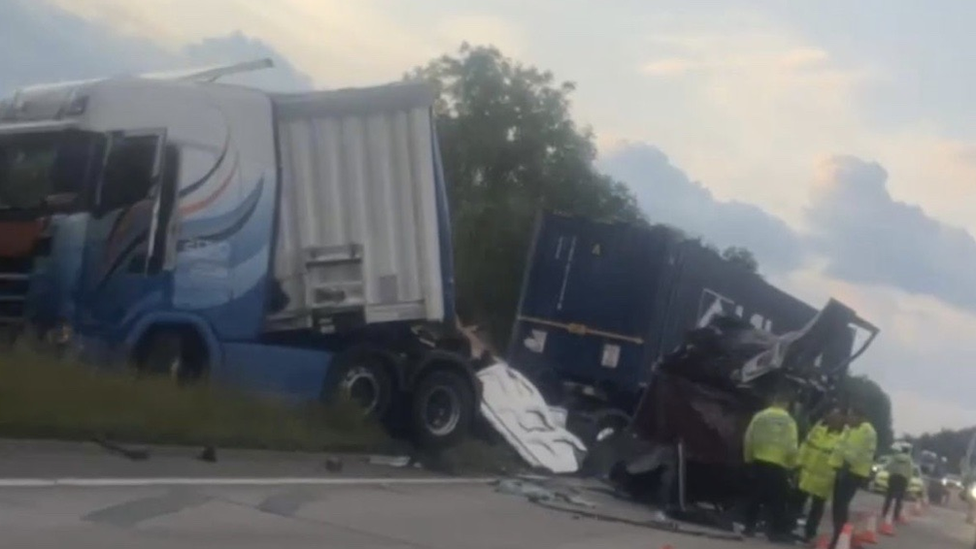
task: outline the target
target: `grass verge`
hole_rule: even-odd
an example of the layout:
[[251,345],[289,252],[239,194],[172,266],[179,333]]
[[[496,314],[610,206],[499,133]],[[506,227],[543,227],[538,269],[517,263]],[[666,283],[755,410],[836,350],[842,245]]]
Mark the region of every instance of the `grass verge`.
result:
[[0,351],[0,437],[84,440],[99,437],[134,443],[178,444],[278,450],[325,451],[365,451],[373,449],[385,439],[382,428],[364,418],[360,409],[348,402],[327,407],[320,404],[295,405],[202,384],[181,389],[167,378],[138,377],[130,373],[105,373],[74,362],[57,359],[30,349],[17,347],[8,351]]

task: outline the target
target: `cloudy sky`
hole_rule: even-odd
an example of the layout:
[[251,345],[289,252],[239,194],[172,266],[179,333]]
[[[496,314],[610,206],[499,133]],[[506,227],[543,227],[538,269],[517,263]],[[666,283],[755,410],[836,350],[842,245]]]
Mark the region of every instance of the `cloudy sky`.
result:
[[597,132],[603,169],[630,184],[652,219],[676,224],[722,245],[746,245],[755,251],[769,280],[817,305],[835,295],[883,328],[883,337],[855,367],[880,381],[894,398],[897,433],[976,424],[976,193],[976,109],[970,108],[976,83],[976,36],[971,31],[976,2],[942,0],[936,9],[911,0],[829,0],[798,2],[767,0],[613,0],[450,0],[31,0],[0,0],[0,92],[28,83],[274,56],[281,68],[245,80],[272,88],[335,87],[389,81],[438,54],[454,51],[461,41],[496,45],[507,54],[576,82],[575,115]]

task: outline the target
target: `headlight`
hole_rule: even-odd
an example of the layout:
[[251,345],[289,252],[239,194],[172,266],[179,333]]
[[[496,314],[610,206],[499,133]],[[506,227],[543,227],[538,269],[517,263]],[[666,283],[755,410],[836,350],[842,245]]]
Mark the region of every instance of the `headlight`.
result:
[[969,487],[968,494],[971,500],[976,500],[976,484],[973,485]]

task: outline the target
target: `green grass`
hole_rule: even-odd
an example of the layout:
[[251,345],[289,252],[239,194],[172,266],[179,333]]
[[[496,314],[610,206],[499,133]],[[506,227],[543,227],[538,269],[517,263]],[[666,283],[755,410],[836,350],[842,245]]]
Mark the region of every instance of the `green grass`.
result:
[[99,436],[125,442],[198,445],[211,444],[223,447],[316,451],[365,451],[375,447],[386,438],[379,426],[365,419],[361,411],[349,402],[327,407],[318,403],[298,406],[202,384],[180,389],[168,378],[138,377],[129,372],[105,373],[71,361],[59,359],[22,347],[11,350],[0,351],[0,437],[84,440]]

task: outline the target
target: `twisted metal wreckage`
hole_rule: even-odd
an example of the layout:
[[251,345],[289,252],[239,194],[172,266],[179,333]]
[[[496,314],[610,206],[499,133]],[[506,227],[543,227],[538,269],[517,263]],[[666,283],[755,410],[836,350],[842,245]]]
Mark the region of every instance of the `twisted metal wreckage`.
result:
[[[655,364],[630,425],[619,433],[605,434],[589,449],[554,420],[537,391],[525,378],[502,363],[481,372],[486,388],[482,414],[531,465],[555,472],[574,472],[577,462],[583,475],[607,480],[619,492],[667,511],[669,517],[732,530],[739,503],[747,490],[742,472],[742,436],[752,415],[764,405],[774,387],[785,382],[793,388],[797,397],[793,411],[803,432],[833,404],[842,403],[841,384],[854,360],[861,356],[880,331],[842,303],[832,299],[804,328],[777,336],[756,328],[736,316],[716,315],[705,325],[687,332],[681,345]],[[499,389],[506,377],[516,379],[526,400],[518,406]],[[835,354],[827,351],[839,345],[851,350],[852,339],[862,341],[856,352]],[[676,529],[673,522],[649,521],[644,525]],[[826,364],[823,356],[845,356]],[[537,493],[534,499],[551,503],[554,498],[540,498]]]

